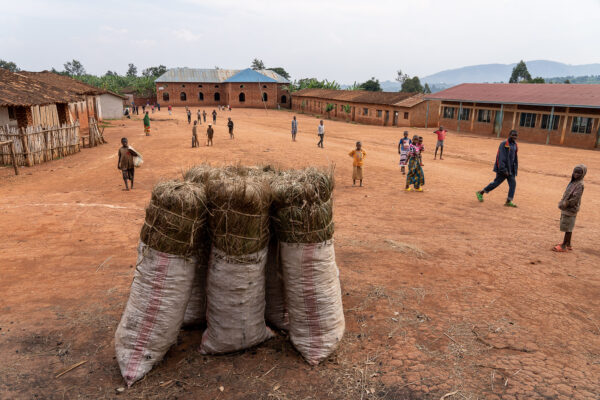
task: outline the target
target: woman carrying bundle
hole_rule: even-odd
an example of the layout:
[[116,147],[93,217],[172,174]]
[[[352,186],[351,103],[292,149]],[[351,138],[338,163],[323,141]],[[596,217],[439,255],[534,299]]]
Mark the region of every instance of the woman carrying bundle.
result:
[[423,190],[422,186],[425,184],[424,173],[421,165],[420,152],[420,147],[417,145],[419,137],[415,135],[412,140],[412,144],[409,146],[408,155],[408,172],[405,189],[407,191],[411,191],[410,185],[413,185],[415,191],[422,192]]

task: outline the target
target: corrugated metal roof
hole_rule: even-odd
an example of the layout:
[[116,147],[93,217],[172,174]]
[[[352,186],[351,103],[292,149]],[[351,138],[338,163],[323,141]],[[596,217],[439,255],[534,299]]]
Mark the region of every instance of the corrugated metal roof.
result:
[[80,97],[72,92],[49,84],[43,81],[31,78],[23,73],[14,73],[4,69],[0,68],[0,105],[5,106],[19,106],[42,105],[57,103],[67,103],[73,101],[79,101]]
[[276,83],[278,81],[250,68],[248,68],[239,72],[233,76],[224,81],[227,82],[241,82],[254,83],[258,82],[263,83]]
[[[185,67],[183,68],[172,68],[156,79],[156,82],[164,82],[168,83],[173,82],[189,83],[193,82],[206,83],[222,83],[233,77],[234,75],[247,70],[224,69],[207,69],[189,68]],[[268,70],[261,70],[259,71],[255,71],[279,83],[290,83],[285,79],[275,72]],[[243,81],[234,81],[238,83]],[[252,83],[257,81],[248,81]]]
[[365,91],[341,90],[319,89],[303,89],[292,94],[293,97],[311,97],[329,100],[372,104],[393,105],[405,99],[412,97],[414,94],[410,93],[392,92],[379,92]]
[[466,83],[426,96],[426,99],[484,103],[561,106],[600,108],[600,85],[596,84],[489,84]]

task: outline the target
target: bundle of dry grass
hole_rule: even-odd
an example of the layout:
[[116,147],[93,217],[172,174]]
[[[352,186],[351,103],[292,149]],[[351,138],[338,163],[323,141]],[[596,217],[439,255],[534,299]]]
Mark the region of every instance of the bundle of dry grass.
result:
[[311,167],[301,170],[294,170],[282,171],[272,179],[271,184],[273,195],[272,220],[279,240],[288,243],[320,243],[332,238],[334,232],[332,194],[334,186],[333,168],[321,169]]
[[206,236],[207,199],[203,185],[191,182],[165,181],[157,184],[153,189],[150,203],[146,209],[146,217],[140,236],[141,241],[150,247],[164,253],[183,256],[199,256],[198,251],[205,248]]
[[207,189],[211,211],[209,223],[213,246],[222,251],[229,257],[238,257],[239,262],[251,262],[251,260],[244,260],[242,256],[253,254],[265,248],[269,240],[269,209],[271,201],[271,193],[269,184],[261,174],[248,173],[248,169],[233,166],[223,170],[220,178],[207,181]]
[[223,171],[219,168],[215,168],[207,164],[200,164],[190,168],[182,174],[185,181],[204,184],[211,180],[218,179]]

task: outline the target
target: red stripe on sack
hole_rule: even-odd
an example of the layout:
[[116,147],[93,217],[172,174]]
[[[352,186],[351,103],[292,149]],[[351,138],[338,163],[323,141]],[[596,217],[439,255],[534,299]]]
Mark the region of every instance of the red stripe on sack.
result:
[[316,244],[310,244],[303,246],[301,262],[302,274],[302,284],[306,318],[309,329],[309,358],[318,357],[318,351],[322,346],[322,332],[314,279],[314,257],[316,248]]
[[128,381],[133,380],[143,357],[144,348],[145,349],[155,325],[156,320],[162,299],[164,286],[170,262],[170,259],[161,252],[157,252],[158,263],[157,264],[151,292],[151,297],[144,313],[144,318],[141,323],[141,329],[139,329],[132,354],[127,366],[125,377]]

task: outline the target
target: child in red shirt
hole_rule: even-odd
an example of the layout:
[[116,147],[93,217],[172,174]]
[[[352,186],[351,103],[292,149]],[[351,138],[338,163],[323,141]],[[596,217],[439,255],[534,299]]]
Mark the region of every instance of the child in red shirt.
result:
[[434,161],[437,157],[437,153],[439,147],[440,150],[440,160],[443,160],[442,153],[443,155],[444,142],[447,132],[444,128],[443,126],[440,126],[438,130],[434,131],[433,133],[437,135],[438,139],[437,142],[434,157]]

